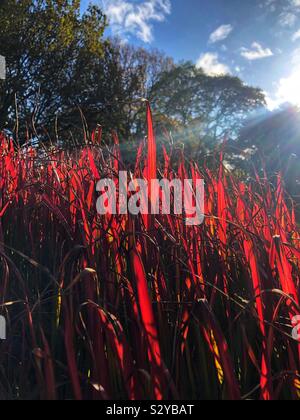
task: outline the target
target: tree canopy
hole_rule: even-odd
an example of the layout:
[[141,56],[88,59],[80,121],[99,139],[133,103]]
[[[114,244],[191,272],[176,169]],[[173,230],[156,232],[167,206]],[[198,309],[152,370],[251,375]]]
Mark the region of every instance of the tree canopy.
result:
[[104,33],[108,23],[100,7],[92,5],[82,15],[80,0],[2,0],[0,4],[0,53],[7,58],[7,79],[0,87],[0,126],[20,134],[24,139],[26,132],[31,136],[56,137],[65,141],[76,136],[82,139],[82,126],[84,117],[91,127],[101,124],[106,132],[117,130],[121,139],[127,140],[144,136],[145,120],[141,99],[146,98],[152,102],[156,122],[170,129],[180,136],[185,131],[185,137],[197,145],[201,140],[207,144],[215,144],[228,133],[235,137],[250,112],[266,104],[263,93],[260,89],[247,86],[239,78],[226,75],[211,77],[191,63],[175,63],[161,52],[131,46],[116,39],[105,38]]
[[[106,18],[98,7],[91,5],[83,16],[80,11],[80,0],[2,0],[0,6],[0,53],[6,57],[7,63],[7,79],[1,90],[0,99],[0,125],[11,127],[15,122],[15,111],[17,110],[20,123],[24,123],[31,128],[33,124],[39,126],[48,126],[63,107],[63,100],[72,93],[74,79],[80,66],[81,72],[85,73],[93,61],[102,56],[104,47],[103,35],[106,25]],[[81,91],[76,94],[84,96],[85,85],[81,85]]]
[[205,74],[203,70],[188,62],[175,67],[170,71],[162,74],[160,80],[152,87],[151,96],[156,110],[163,115],[168,116],[169,122],[173,126],[185,129],[190,128],[197,132],[198,138],[216,141],[224,139],[227,134],[233,137],[237,136],[240,129],[251,112],[265,105],[265,97],[261,89],[247,86],[239,78],[228,75],[212,76]]

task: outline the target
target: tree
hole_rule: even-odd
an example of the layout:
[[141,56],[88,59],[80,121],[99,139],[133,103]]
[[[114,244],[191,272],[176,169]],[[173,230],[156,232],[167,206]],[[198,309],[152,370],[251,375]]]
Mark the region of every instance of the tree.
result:
[[[287,104],[273,112],[266,112],[257,117],[247,121],[240,133],[238,144],[240,148],[245,150],[249,158],[243,162],[249,166],[249,163],[253,164],[257,170],[264,169],[270,177],[280,173],[284,177],[288,191],[293,195],[298,197],[298,202],[300,195],[300,111],[297,107]],[[264,166],[262,169],[262,161]]]
[[114,39],[104,39],[103,35],[106,25],[106,18],[99,7],[92,6],[82,15],[79,0],[2,0],[0,4],[0,54],[6,55],[8,68],[7,80],[0,89],[0,126],[17,131],[22,138],[28,130],[31,136],[56,137],[65,141],[74,135],[82,141],[83,115],[91,128],[100,123],[106,132],[116,129],[123,140],[144,136],[145,118],[141,99],[147,98],[153,103],[157,124],[175,129],[197,145],[200,138],[210,145],[222,138],[228,131],[234,138],[248,113],[265,104],[262,90],[246,86],[240,79],[229,76],[210,77],[190,63],[175,65],[172,59],[157,51],[151,51],[131,46]]
[[[103,33],[106,26],[106,18],[98,7],[90,6],[85,14],[81,15],[80,8],[80,0],[2,0],[0,4],[0,54],[6,56],[8,69],[6,82],[2,86],[0,96],[0,127],[5,126],[12,130],[15,126],[15,113],[19,116],[18,121],[34,132],[36,127],[47,127],[54,126],[54,122],[57,112],[62,109],[62,98],[69,93],[69,88],[80,64],[82,73],[89,68],[92,62],[103,55]],[[78,86],[78,95],[84,95],[86,85]]]
[[[104,133],[116,130],[120,136],[121,140],[129,140],[142,131],[145,125],[145,121],[141,99],[148,98],[150,90],[162,72],[169,70],[173,65],[173,61],[158,51],[154,50],[150,51],[121,43],[118,39],[110,39],[105,43],[103,55],[94,59],[87,71],[82,72],[82,65],[79,58],[75,70],[75,75],[67,87],[67,91],[63,94],[62,109],[65,111],[61,113],[66,124],[71,123],[78,112],[72,108],[72,104],[77,103],[82,110],[90,126],[95,127],[97,123],[103,126]],[[86,87],[82,93],[82,86]],[[64,122],[61,119],[60,124]]]
[[169,125],[185,131],[197,140],[201,139],[211,144],[223,139],[226,134],[232,137],[237,137],[239,130],[250,113],[256,109],[265,105],[265,98],[263,93],[260,89],[247,86],[239,78],[226,75],[213,77],[206,75],[203,71],[187,61],[162,74],[158,82],[152,87],[150,96],[155,106],[155,110],[158,116],[167,116]]

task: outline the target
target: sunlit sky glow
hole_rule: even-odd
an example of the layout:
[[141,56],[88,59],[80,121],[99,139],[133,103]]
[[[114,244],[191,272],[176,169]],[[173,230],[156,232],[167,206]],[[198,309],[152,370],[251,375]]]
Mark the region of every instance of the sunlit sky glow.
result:
[[[249,84],[261,87],[266,93],[270,108],[274,109],[281,103],[290,102],[300,105],[300,0],[94,0],[103,7],[110,20],[109,35],[117,35],[127,42],[150,48],[158,48],[177,60],[191,60],[211,74],[228,73],[239,76]],[[88,1],[83,1],[83,7],[87,7]]]

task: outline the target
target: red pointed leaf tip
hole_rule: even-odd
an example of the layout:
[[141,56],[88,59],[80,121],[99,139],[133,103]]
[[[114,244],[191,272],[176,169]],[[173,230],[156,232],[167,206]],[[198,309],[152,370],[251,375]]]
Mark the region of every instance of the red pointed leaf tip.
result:
[[[149,203],[151,203],[152,192],[151,187],[151,181],[157,178],[157,149],[156,142],[153,125],[153,119],[150,105],[151,104],[147,103],[147,116],[148,138],[148,145],[147,168],[147,177],[149,196]],[[146,225],[147,230],[151,230],[153,226],[153,218],[150,214],[147,219],[147,227]]]

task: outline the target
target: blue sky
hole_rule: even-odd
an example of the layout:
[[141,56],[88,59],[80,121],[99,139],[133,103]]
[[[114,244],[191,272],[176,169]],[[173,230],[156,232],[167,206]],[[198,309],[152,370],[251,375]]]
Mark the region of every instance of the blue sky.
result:
[[[252,85],[259,86],[267,93],[270,109],[285,101],[300,103],[300,0],[96,0],[102,7],[108,16],[110,23],[108,34],[118,35],[128,42],[148,48],[158,48],[177,60],[191,60],[211,74],[228,73],[239,76],[246,82]],[[84,8],[89,1],[83,1]]]

